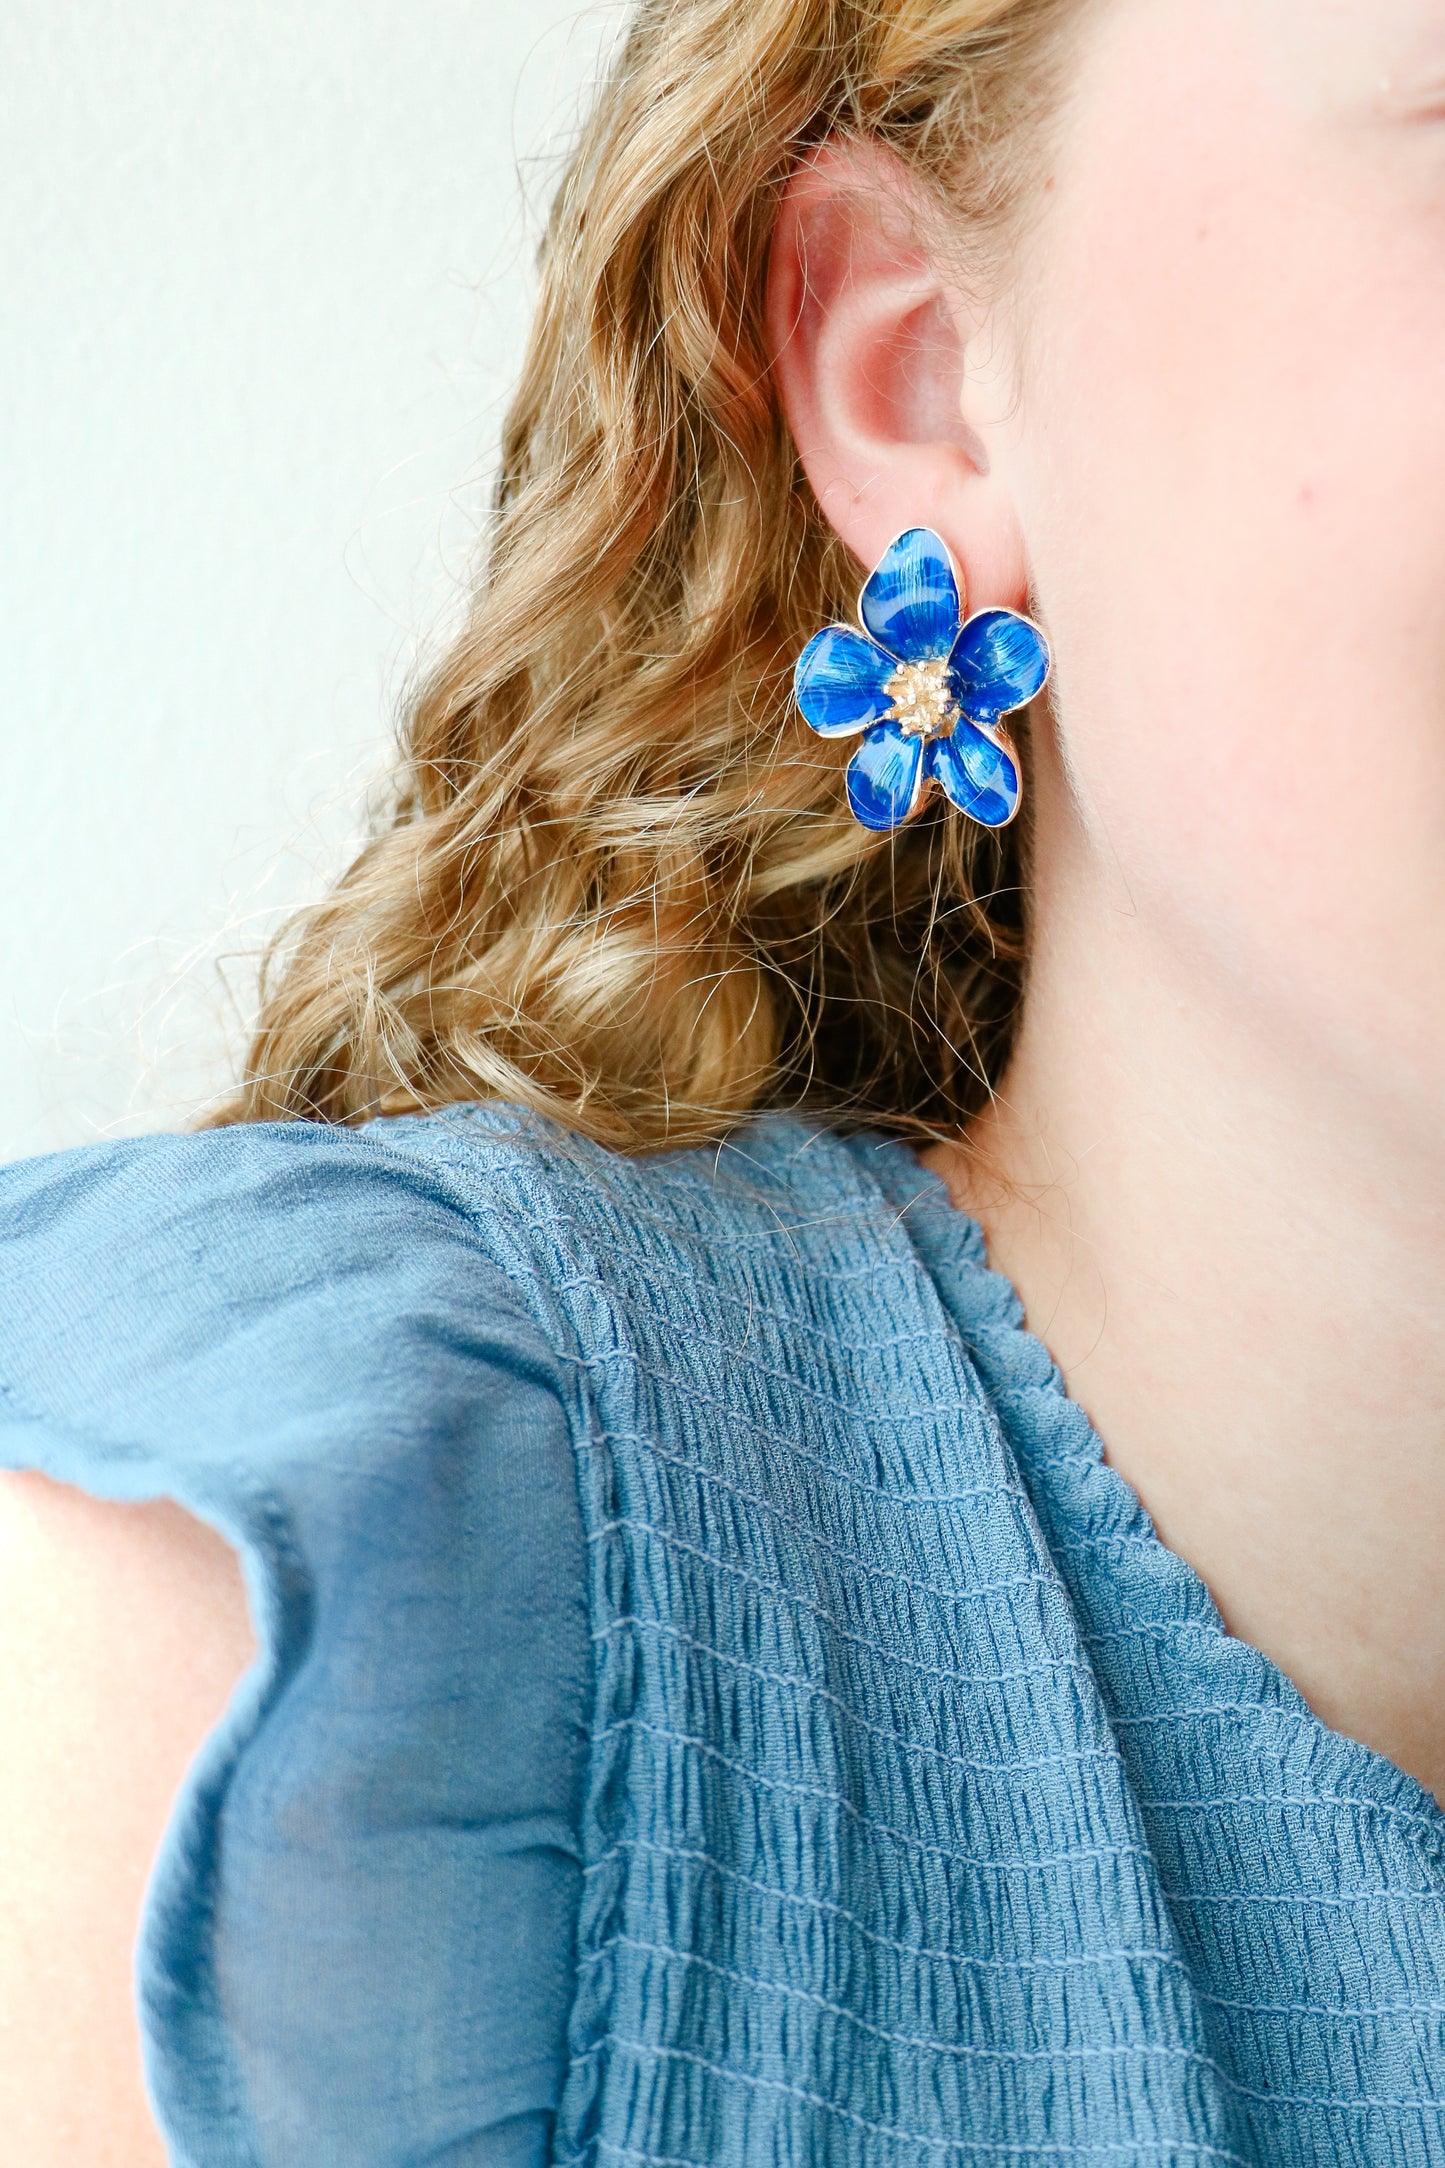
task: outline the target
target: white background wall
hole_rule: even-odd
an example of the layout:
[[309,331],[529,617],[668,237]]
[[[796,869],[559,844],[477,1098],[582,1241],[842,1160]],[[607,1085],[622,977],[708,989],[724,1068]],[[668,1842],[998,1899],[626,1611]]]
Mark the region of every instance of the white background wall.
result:
[[228,1020],[220,959],[244,999],[247,957],[286,902],[307,896],[342,858],[419,643],[449,623],[475,539],[502,405],[524,335],[538,209],[621,8],[552,0],[5,0],[0,28],[0,1158],[143,1126],[174,1126],[224,1078]]

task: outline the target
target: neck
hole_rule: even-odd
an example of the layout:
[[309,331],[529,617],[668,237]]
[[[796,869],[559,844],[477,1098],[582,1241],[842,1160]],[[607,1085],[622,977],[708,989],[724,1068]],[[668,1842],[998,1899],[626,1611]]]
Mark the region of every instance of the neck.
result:
[[1445,1199],[1445,1152],[1382,1098],[1374,1107],[1307,1050],[1284,1047],[1269,1022],[1219,988],[1212,994],[1146,925],[1075,880],[1039,896],[1030,987],[1017,1049],[996,1101],[963,1142],[933,1155],[958,1202],[983,1223],[992,1263],[1015,1283],[1029,1318],[1165,1540],[1204,1576],[1230,1629],[1274,1657],[1324,1720],[1387,1755],[1445,1799]]

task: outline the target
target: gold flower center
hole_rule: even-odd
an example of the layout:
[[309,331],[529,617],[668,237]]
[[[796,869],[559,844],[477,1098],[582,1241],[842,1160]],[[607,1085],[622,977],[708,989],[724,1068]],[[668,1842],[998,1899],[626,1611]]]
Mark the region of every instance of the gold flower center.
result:
[[948,657],[940,657],[922,662],[902,662],[885,681],[884,688],[892,703],[884,719],[896,721],[904,733],[926,739],[949,735],[958,719],[958,708],[948,681]]

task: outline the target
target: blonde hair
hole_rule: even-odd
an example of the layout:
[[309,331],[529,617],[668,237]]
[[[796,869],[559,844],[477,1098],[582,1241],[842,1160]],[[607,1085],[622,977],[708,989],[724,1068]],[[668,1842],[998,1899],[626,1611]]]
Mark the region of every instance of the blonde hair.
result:
[[540,296],[521,381],[507,420],[488,559],[465,630],[411,703],[389,814],[332,892],[283,931],[264,972],[262,1010],[241,1087],[215,1121],[308,1117],[343,1123],[473,1099],[517,1101],[605,1144],[634,1152],[710,1139],[761,1105],[814,1105],[838,1121],[933,1133],[965,1123],[997,1078],[1021,995],[1025,822],[994,835],[938,807],[889,840],[858,829],[842,796],[842,749],[801,728],[789,698],[791,662],[812,631],[852,607],[859,577],[804,483],[770,386],[762,307],[768,243],[779,190],[806,147],[831,133],[882,140],[976,232],[1000,232],[1024,189],[1029,118],[1046,108],[1044,62],[1060,0],[643,0],[561,180],[542,247]]

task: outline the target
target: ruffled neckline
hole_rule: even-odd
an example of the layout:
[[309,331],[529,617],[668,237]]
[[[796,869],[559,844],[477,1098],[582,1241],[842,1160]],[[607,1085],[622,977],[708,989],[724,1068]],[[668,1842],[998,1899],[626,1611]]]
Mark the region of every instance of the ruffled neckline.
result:
[[1258,1646],[1229,1632],[1205,1581],[1183,1556],[1166,1545],[1132,1485],[1106,1460],[1103,1439],[1081,1406],[1070,1397],[1061,1371],[1044,1342],[1027,1325],[1023,1301],[1011,1280],[990,1264],[983,1225],[954,1202],[942,1177],[921,1163],[905,1140],[880,1140],[893,1162],[886,1186],[895,1198],[909,1197],[906,1222],[909,1237],[981,1373],[1057,1564],[1061,1533],[1071,1551],[1112,1557],[1110,1596],[1141,1630],[1187,1640],[1206,1697],[1199,1708],[1252,1708],[1274,1713],[1292,1727],[1320,1800],[1351,1796],[1383,1811],[1407,1830],[1435,1876],[1445,1875],[1445,1809],[1426,1786],[1381,1752],[1333,1727],[1317,1714],[1285,1671]]

